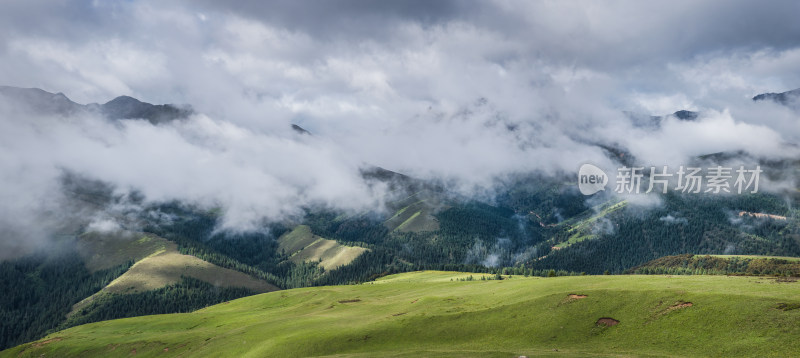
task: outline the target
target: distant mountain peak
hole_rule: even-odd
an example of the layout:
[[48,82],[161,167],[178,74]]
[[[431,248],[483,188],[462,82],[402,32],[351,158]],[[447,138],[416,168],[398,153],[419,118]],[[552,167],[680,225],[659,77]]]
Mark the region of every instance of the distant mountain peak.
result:
[[663,121],[669,117],[673,117],[681,121],[695,121],[699,116],[698,112],[686,110],[680,110],[671,114],[663,115],[649,115],[626,111],[622,113],[631,120],[635,126],[642,128],[647,128],[653,130],[660,128]]
[[307,135],[311,135],[311,133],[305,129],[296,124],[292,124],[291,127],[293,130],[300,134]]
[[192,114],[192,110],[188,108],[180,108],[170,104],[160,105],[155,105],[141,101],[135,98],[123,95],[119,96],[108,102],[100,106],[101,112],[110,119],[146,119],[154,124],[163,123],[175,119],[185,118]]
[[0,86],[0,97],[4,97],[14,103],[28,108],[35,113],[53,115],[71,115],[81,111],[100,113],[111,120],[128,119],[145,119],[154,124],[164,123],[175,119],[186,118],[194,112],[188,107],[179,107],[171,104],[159,105],[150,104],[129,96],[120,96],[102,105],[96,104],[83,105],[72,101],[63,93],[51,93],[38,88],[23,88],[7,86]]
[[696,120],[698,116],[698,112],[685,110],[680,110],[673,113],[673,115],[677,118],[681,120],[691,121]]
[[124,96],[119,96],[106,103],[105,105],[124,104],[139,104],[144,103],[137,99],[129,96],[123,95]]
[[800,88],[780,93],[765,93],[754,96],[752,99],[754,101],[771,100],[777,103],[784,105],[792,105],[797,106],[798,100],[800,97]]
[[68,97],[62,93],[51,93],[38,88],[23,88],[8,86],[0,86],[0,96],[4,97],[14,103],[19,105],[26,106],[34,112],[42,114],[56,114],[67,115],[72,114],[80,110],[83,106],[72,101]]

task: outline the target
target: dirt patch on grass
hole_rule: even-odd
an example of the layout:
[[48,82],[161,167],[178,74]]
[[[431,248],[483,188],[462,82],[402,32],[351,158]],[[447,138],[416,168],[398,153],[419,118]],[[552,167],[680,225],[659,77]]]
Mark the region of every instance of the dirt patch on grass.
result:
[[601,318],[596,321],[596,325],[602,327],[607,327],[614,326],[620,323],[620,321],[609,317],[605,317]]
[[343,304],[346,303],[352,303],[359,302],[362,300],[360,299],[348,299],[346,300],[339,300],[338,302]]
[[787,311],[794,310],[800,308],[800,303],[779,303],[776,308],[781,310],[783,311]]
[[38,348],[50,343],[54,342],[58,342],[62,340],[64,338],[59,337],[55,337],[44,341],[38,342],[33,344],[33,347]]
[[[692,302],[684,301],[678,301],[673,304],[669,306],[656,311],[650,318],[648,321],[648,323],[653,320],[657,319],[671,312],[691,307],[694,305]],[[660,308],[664,304],[661,300],[656,308],[656,309]]]
[[578,301],[579,300],[587,298],[589,296],[582,294],[578,294],[573,293],[569,294],[562,300],[556,306],[560,306],[573,303]]
[[679,302],[667,308],[667,311],[671,311],[675,310],[689,307],[693,306],[693,303],[691,302]]

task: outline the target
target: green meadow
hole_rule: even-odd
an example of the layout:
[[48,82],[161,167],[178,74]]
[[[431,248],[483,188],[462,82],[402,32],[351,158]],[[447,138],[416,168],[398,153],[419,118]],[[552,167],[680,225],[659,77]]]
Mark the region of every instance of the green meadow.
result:
[[800,282],[759,277],[700,276],[578,276],[545,278],[513,276],[500,280],[482,280],[482,274],[427,271],[393,275],[362,285],[315,287],[272,292],[235,300],[190,313],[137,317],[89,324],[50,334],[46,338],[1,352],[2,357],[127,357],[131,356],[234,357],[510,357],[527,356],[580,357],[663,357],[732,356],[789,357],[800,351]]

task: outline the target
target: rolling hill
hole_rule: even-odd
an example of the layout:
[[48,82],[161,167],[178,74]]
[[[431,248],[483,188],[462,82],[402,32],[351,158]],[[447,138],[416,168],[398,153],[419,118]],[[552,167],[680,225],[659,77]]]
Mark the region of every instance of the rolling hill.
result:
[[439,230],[439,223],[434,214],[437,210],[445,207],[435,195],[427,190],[422,190],[392,204],[393,207],[397,208],[395,212],[391,217],[384,221],[384,225],[391,231],[406,232],[422,232],[435,231]]
[[279,249],[289,256],[289,260],[296,263],[305,262],[318,262],[320,266],[327,270],[330,270],[350,263],[369,249],[342,245],[333,240],[325,239],[313,234],[310,228],[306,225],[299,225],[290,232],[283,235],[278,239]]
[[87,267],[91,272],[116,266],[128,262],[133,262],[132,266],[122,275],[113,281],[97,294],[136,292],[152,290],[176,283],[184,276],[192,277],[219,287],[242,287],[258,292],[267,292],[279,289],[268,283],[234,270],[220,267],[190,255],[181,254],[175,243],[152,234],[125,231],[109,234],[86,233],[79,241],[80,251]]
[[89,272],[108,269],[129,262],[133,262],[132,266],[99,291],[75,304],[67,317],[72,318],[77,314],[84,316],[90,315],[95,302],[120,299],[121,295],[128,295],[156,290],[178,284],[186,277],[193,278],[207,283],[214,287],[229,288],[242,288],[255,293],[275,291],[280,288],[241,272],[215,265],[191,255],[186,255],[179,252],[175,243],[154,235],[127,231],[110,234],[86,233],[79,242],[81,255]]
[[367,357],[401,357],[434,356],[438,357],[595,356],[744,356],[787,357],[800,351],[800,300],[800,283],[750,277],[703,276],[582,276],[547,278],[507,277],[503,280],[481,280],[481,274],[427,271],[393,275],[368,284],[297,289],[269,293],[231,301],[191,313],[140,317],[89,324],[50,334],[46,338],[1,352],[1,357],[78,356],[201,356],[279,357],[296,356]]

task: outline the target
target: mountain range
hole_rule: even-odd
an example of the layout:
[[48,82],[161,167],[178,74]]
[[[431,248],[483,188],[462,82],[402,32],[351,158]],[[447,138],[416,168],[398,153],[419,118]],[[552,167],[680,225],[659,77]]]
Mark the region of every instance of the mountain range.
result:
[[[421,180],[376,166],[364,166],[359,173],[365,182],[379,182],[391,188],[385,210],[354,214],[328,208],[306,207],[304,217],[270,224],[270,231],[230,233],[216,230],[221,219],[220,210],[181,202],[151,202],[132,193],[122,198],[104,183],[73,173],[65,173],[62,186],[69,199],[97,213],[131,199],[140,209],[129,214],[114,232],[94,230],[84,222],[61,234],[58,250],[46,250],[0,263],[3,295],[0,349],[42,337],[48,331],[101,320],[159,313],[187,312],[235,298],[265,292],[302,287],[367,282],[395,273],[428,269],[529,276],[556,276],[613,273],[649,268],[647,263],[669,255],[716,254],[800,256],[800,191],[765,192],[739,196],[696,196],[671,193],[660,196],[662,205],[644,209],[627,200],[602,193],[591,197],[581,195],[572,176],[533,173],[510,176],[490,201],[450,194],[442,184]],[[0,86],[0,98],[42,114],[68,116],[83,113],[101,115],[109,120],[140,119],[158,125],[175,120],[191,120],[192,110],[189,106],[154,105],[123,95],[103,104],[79,105],[60,93]],[[621,164],[635,164],[635,155],[626,148],[603,146],[610,158]],[[771,100],[790,107],[800,90],[754,96],[753,101]],[[765,169],[795,176],[800,165],[796,162],[761,163]],[[685,121],[700,120],[697,112],[679,110],[670,115]],[[729,156],[705,156],[696,161],[715,162],[748,153],[725,153]],[[300,135],[312,135],[298,125],[291,126]],[[666,116],[650,116],[656,123]]]
[[74,115],[81,112],[97,113],[111,120],[128,119],[145,119],[153,124],[157,124],[176,119],[188,118],[193,112],[191,107],[168,104],[156,105],[140,101],[130,96],[119,96],[103,104],[94,103],[83,105],[74,102],[62,93],[52,93],[36,88],[22,88],[6,86],[0,86],[0,96],[11,103],[22,106],[39,114],[58,115]]

